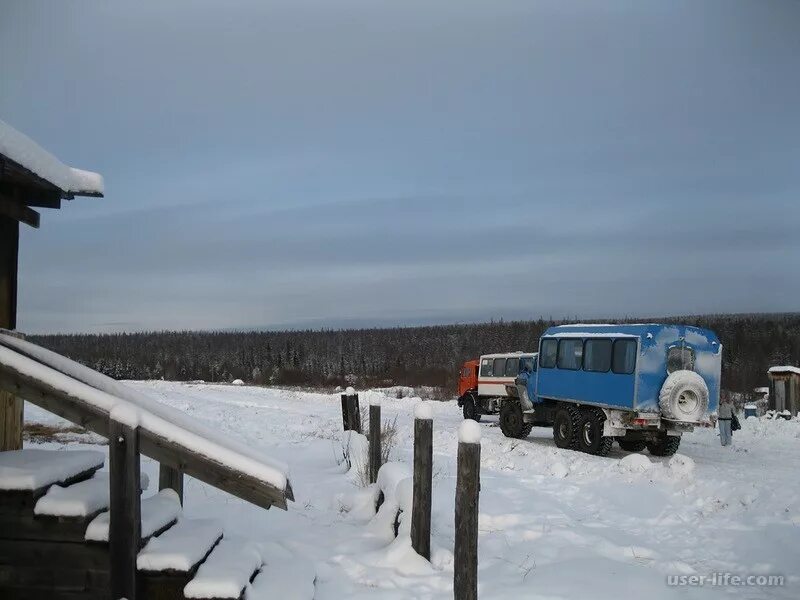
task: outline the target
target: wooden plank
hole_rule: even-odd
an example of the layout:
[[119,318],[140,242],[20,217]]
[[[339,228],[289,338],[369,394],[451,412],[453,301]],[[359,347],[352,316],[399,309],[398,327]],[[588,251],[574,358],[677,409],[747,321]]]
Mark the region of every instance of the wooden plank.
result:
[[33,514],[34,507],[39,498],[44,495],[51,485],[57,484],[65,487],[72,484],[89,479],[102,465],[97,466],[83,471],[73,476],[53,483],[34,490],[12,490],[0,492],[0,514],[9,515]]
[[7,217],[26,224],[34,228],[39,228],[40,224],[40,214],[32,209],[25,205],[5,198],[0,195],[0,215]]
[[109,571],[109,560],[108,547],[104,544],[91,544],[83,542],[65,542],[41,540],[0,540],[0,564],[16,566],[33,565],[43,565],[68,569]]
[[83,542],[87,526],[101,511],[97,511],[91,515],[84,517],[35,516],[31,514],[23,514],[13,515],[0,513],[0,539],[10,539],[36,541]]
[[[281,490],[267,483],[231,468],[208,457],[197,454],[167,439],[143,429],[140,433],[140,449],[141,453],[198,480],[202,481],[263,508],[274,506],[286,509],[288,500],[294,500],[291,486],[287,484],[286,490]],[[6,365],[0,364],[0,388],[11,392],[44,409],[105,437],[109,438],[107,414],[81,399],[17,372]]]
[[411,533],[412,548],[421,556],[430,561],[430,546],[431,524],[433,444],[433,423],[432,419],[415,418],[414,427],[413,490]]
[[480,443],[469,443],[459,442],[457,454],[457,474],[455,504],[454,582],[454,597],[459,600],[477,600],[478,534],[479,495],[480,485],[480,458],[481,448]]
[[381,466],[381,405],[370,404],[369,411],[369,483],[376,483],[378,472]]
[[112,598],[137,599],[137,569],[136,562],[141,542],[141,528],[139,430],[111,419],[109,423],[110,501],[109,554]]
[[168,489],[172,489],[177,493],[182,506],[184,497],[183,490],[184,484],[183,479],[183,475],[179,470],[164,464],[160,464],[159,471],[159,490]]

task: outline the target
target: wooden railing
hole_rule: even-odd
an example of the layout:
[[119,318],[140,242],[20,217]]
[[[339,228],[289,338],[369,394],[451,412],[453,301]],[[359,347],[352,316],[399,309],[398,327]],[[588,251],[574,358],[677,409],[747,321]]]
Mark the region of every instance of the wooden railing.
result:
[[[263,508],[275,506],[286,510],[288,500],[294,500],[292,488],[285,471],[265,458],[263,464],[252,450],[233,441],[228,442],[182,413],[158,403],[133,389],[70,360],[0,330],[0,389],[22,398],[44,409],[109,439],[110,499],[109,547],[111,571],[111,591],[114,598],[136,599],[136,557],[141,547],[140,453],[160,462],[159,487],[176,489],[182,500],[183,473]],[[258,477],[267,472],[272,477]]]
[[[0,331],[0,389],[5,390],[104,437],[109,438],[109,412],[97,399],[102,396],[107,405],[127,402],[137,410],[155,415],[168,422],[177,411],[164,406],[153,407],[155,400],[145,399],[133,389],[38,346],[18,339]],[[229,462],[218,460],[212,455],[200,453],[177,440],[166,437],[162,431],[152,431],[144,424],[140,428],[140,453],[160,462],[164,468],[159,480],[176,482],[177,478],[173,471],[186,474],[254,504],[266,508],[272,506],[287,509],[287,500],[294,500],[291,485],[287,478],[282,488],[263,480]],[[243,460],[251,463],[258,460],[257,456],[234,441],[228,443],[220,442],[220,435],[213,435],[213,443],[220,445],[227,453],[240,454]],[[41,376],[55,370],[69,380],[69,385],[53,385],[53,377]],[[198,421],[186,432],[200,438],[209,433]],[[12,363],[2,358],[12,353],[17,359]],[[28,362],[32,368],[24,369],[18,365]],[[175,426],[179,430],[185,429],[182,423]],[[180,414],[183,420],[189,419],[186,415]]]

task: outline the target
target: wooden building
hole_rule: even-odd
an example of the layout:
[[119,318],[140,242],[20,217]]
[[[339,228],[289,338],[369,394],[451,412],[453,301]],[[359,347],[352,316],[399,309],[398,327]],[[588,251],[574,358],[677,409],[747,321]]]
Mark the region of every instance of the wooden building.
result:
[[[103,197],[104,186],[102,177],[96,173],[72,168],[64,164],[29,138],[0,120],[0,329],[15,330],[17,325],[17,280],[20,223],[36,228],[40,225],[40,216],[36,208],[60,208],[64,200],[70,200],[77,196]],[[22,445],[22,401],[4,392],[0,392],[0,451],[19,449]]]
[[768,370],[769,384],[769,409],[779,412],[787,411],[794,417],[800,413],[800,367],[792,366],[773,366]]

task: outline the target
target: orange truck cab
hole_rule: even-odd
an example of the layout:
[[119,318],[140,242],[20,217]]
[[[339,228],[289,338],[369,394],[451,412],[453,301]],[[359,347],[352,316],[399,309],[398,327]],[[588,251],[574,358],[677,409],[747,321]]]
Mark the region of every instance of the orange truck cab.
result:
[[482,414],[498,414],[502,400],[508,396],[508,386],[514,387],[516,377],[523,371],[530,372],[535,370],[536,353],[516,352],[481,355],[480,360],[469,360],[463,364],[460,371],[458,391],[459,393],[458,406],[463,409],[464,418],[479,421]]
[[459,397],[461,397],[471,390],[477,390],[478,384],[478,374],[480,362],[479,360],[469,360],[464,363],[461,369],[458,388]]

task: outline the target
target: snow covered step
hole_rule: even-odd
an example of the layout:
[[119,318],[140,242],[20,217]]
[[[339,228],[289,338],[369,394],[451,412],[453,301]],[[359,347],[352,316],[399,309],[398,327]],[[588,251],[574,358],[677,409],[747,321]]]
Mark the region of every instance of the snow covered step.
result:
[[293,556],[289,557],[268,559],[245,593],[245,600],[272,600],[278,598],[296,600],[314,600],[316,571],[312,563],[308,560]]
[[[34,513],[39,516],[76,517],[87,517],[103,509],[107,509],[109,502],[109,476],[107,472],[95,473],[93,477],[84,481],[65,487],[54,485],[50,487],[45,495],[38,500],[34,508]],[[147,489],[149,482],[147,475],[142,472],[141,479],[141,489]]]
[[0,452],[0,490],[9,491],[36,491],[56,483],[66,484],[88,478],[96,471],[103,466],[105,458],[103,453],[94,451],[53,451],[34,449],[25,449],[14,451]]
[[176,525],[157,537],[152,538],[141,551],[137,558],[137,568],[141,571],[170,571],[189,572],[199,563],[204,560],[222,537],[222,527],[219,521],[211,519],[181,519]]
[[216,600],[241,598],[243,591],[262,564],[262,558],[256,544],[243,538],[225,536],[199,568],[195,576],[186,586],[183,591],[185,598],[202,599],[212,599]]
[[[182,512],[180,501],[176,491],[169,489],[164,489],[153,496],[143,499],[141,503],[141,533],[142,539],[146,539],[174,522]],[[85,539],[89,541],[108,542],[110,513],[106,511],[97,516],[89,525],[86,530]]]

